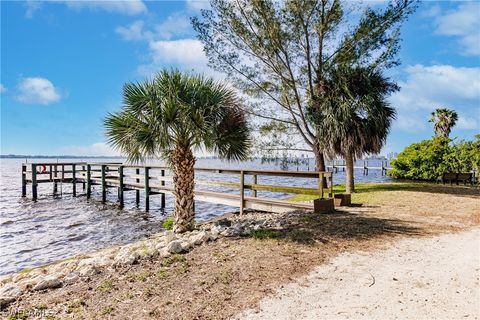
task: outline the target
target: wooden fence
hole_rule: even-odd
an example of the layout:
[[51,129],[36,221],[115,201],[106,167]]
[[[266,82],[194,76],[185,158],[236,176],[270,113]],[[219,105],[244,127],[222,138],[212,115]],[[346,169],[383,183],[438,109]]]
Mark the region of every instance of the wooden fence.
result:
[[[30,183],[32,190],[32,199],[36,200],[38,196],[38,184],[45,183],[53,183],[53,194],[58,193],[58,186],[67,183],[72,185],[72,195],[77,197],[77,185],[81,184],[87,199],[92,197],[92,186],[101,186],[101,201],[107,202],[107,188],[116,188],[118,192],[118,202],[122,208],[124,204],[125,192],[134,191],[136,204],[140,204],[140,191],[143,191],[145,210],[150,211],[150,195],[160,195],[160,206],[165,208],[165,194],[173,194],[172,178],[170,168],[163,166],[144,166],[126,165],[118,163],[93,163],[80,162],[76,163],[40,163],[22,164],[22,197],[27,196],[27,187]],[[266,191],[280,193],[314,195],[324,199],[327,193],[329,198],[333,198],[333,172],[293,171],[224,169],[204,168],[195,168],[195,172],[202,172],[218,174],[238,175],[237,182],[227,181],[216,181],[209,179],[195,179],[195,186],[201,185],[234,189],[238,189],[238,193],[204,190],[195,188],[195,200],[239,207],[242,214],[245,208],[274,212],[282,212],[297,209],[313,210],[313,203],[295,202],[268,197],[260,197],[256,195],[260,191]],[[261,184],[257,182],[261,176],[278,177],[305,178],[317,179],[316,188],[296,186]],[[328,188],[324,188],[324,179],[328,180]],[[245,190],[250,191],[247,195]]]

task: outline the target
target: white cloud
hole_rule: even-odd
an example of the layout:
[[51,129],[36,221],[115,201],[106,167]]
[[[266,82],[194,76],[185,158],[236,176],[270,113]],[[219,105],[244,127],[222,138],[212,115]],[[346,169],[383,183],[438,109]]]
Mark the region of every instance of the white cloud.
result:
[[[390,100],[393,106],[397,108],[398,116],[395,126],[403,131],[412,132],[420,132],[426,129],[426,124],[430,112],[440,107],[445,107],[453,109],[462,114],[469,114],[471,118],[476,116],[480,107],[480,68],[455,67],[447,65],[440,65],[430,66],[416,65],[407,67],[405,70],[407,74],[406,80],[399,82],[401,90],[392,95]],[[472,120],[464,120],[459,120],[458,129],[467,129],[473,127]]]
[[479,112],[478,109],[476,114],[472,114],[469,118],[460,115],[457,123],[456,128],[460,129],[469,130],[479,130],[480,128],[478,116],[479,116]]
[[219,74],[215,72],[207,66],[208,61],[203,50],[203,45],[200,40],[192,39],[181,39],[177,40],[171,40],[149,41],[149,48],[150,52],[149,54],[150,62],[147,64],[140,65],[138,69],[139,73],[146,76],[150,76],[159,70],[166,67],[173,67],[188,71],[193,71],[196,73],[201,73],[218,78],[222,78]]
[[203,9],[210,9],[210,4],[208,0],[186,0],[187,8],[193,11],[199,11]]
[[152,38],[152,33],[147,31],[143,30],[144,25],[143,21],[139,20],[134,22],[128,26],[126,27],[120,26],[115,29],[115,32],[119,34],[124,40],[129,41],[136,41],[147,40]]
[[460,4],[456,10],[453,10],[439,16],[435,19],[436,27],[436,33],[442,35],[459,37],[459,43],[462,48],[462,54],[467,55],[480,55],[480,33],[477,31],[480,30],[480,3],[474,1],[466,2]]
[[45,105],[59,101],[61,99],[61,95],[58,89],[54,86],[52,82],[47,79],[39,77],[29,77],[21,80],[18,86],[19,95],[15,98],[20,102],[28,104],[43,104]]
[[156,25],[155,30],[157,35],[159,39],[171,39],[174,35],[179,36],[191,32],[191,26],[190,21],[188,17],[182,14],[178,13],[174,13],[166,18],[161,24]]
[[3,93],[7,91],[7,88],[2,84],[0,84],[0,93]]
[[[81,10],[86,8],[93,10],[101,10],[128,15],[135,15],[143,13],[148,11],[145,3],[141,0],[107,0],[101,1],[79,0],[52,0],[51,3],[60,3],[66,6],[71,9],[77,10]],[[26,16],[30,18],[33,16],[34,12],[40,9],[43,1],[36,0],[26,1],[27,12],[26,10]]]
[[77,145],[64,147],[62,150],[65,154],[77,156],[118,156],[121,154],[112,148],[107,144],[102,142],[98,142],[87,146],[79,146]]

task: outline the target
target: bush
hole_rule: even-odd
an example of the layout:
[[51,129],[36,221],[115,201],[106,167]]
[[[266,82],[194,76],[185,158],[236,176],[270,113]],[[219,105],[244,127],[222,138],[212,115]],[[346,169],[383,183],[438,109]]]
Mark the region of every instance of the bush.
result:
[[391,176],[390,177],[417,180],[433,180],[448,170],[444,163],[444,156],[449,153],[448,139],[439,137],[437,137],[430,140],[425,140],[419,143],[415,143],[405,148],[391,164],[393,169],[387,173]]
[[165,230],[172,230],[173,228],[173,219],[170,217],[168,217],[163,221],[162,226]]
[[409,146],[397,156],[399,157],[391,162],[392,170],[388,172],[389,176],[396,178],[418,180],[434,180],[446,172],[469,172],[473,170],[479,170],[480,166],[480,135],[476,135],[474,141],[460,141],[459,143],[450,145],[451,140],[441,137],[436,137],[430,140],[425,140],[419,143],[415,143]]

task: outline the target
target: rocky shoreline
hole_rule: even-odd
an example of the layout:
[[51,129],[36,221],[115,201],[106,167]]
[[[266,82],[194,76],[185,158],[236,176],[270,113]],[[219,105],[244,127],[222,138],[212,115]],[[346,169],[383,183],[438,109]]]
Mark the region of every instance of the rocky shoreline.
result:
[[82,254],[45,266],[27,269],[11,275],[0,277],[0,310],[30,292],[48,290],[70,285],[79,281],[86,281],[91,277],[101,273],[107,269],[114,269],[134,264],[144,259],[163,259],[175,254],[185,253],[209,241],[215,241],[220,237],[238,237],[260,229],[280,229],[294,223],[292,218],[298,214],[294,212],[284,213],[273,213],[249,212],[242,215],[236,213],[228,214],[216,219],[200,224],[192,231],[181,234],[176,234],[171,231],[166,231],[154,235],[144,240],[125,245],[113,247],[86,254]]

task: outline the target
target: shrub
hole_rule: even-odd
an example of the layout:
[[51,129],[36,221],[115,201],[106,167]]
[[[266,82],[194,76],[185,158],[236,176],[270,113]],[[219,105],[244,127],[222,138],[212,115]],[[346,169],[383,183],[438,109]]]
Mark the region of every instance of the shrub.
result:
[[173,219],[170,217],[168,217],[163,221],[162,226],[165,230],[172,230],[173,226]]
[[418,180],[434,180],[442,174],[446,172],[469,172],[473,170],[479,170],[480,166],[480,135],[476,135],[474,141],[461,141],[455,144],[448,145],[451,140],[440,137],[436,137],[430,140],[425,140],[419,143],[415,143],[407,147],[399,154],[397,159],[391,161],[392,170],[387,173],[392,177],[396,178]]
[[387,173],[394,178],[398,178],[418,180],[433,180],[448,170],[444,162],[444,156],[449,153],[449,147],[447,138],[436,137],[431,140],[424,140],[419,143],[415,143],[405,148],[391,164],[393,169]]

